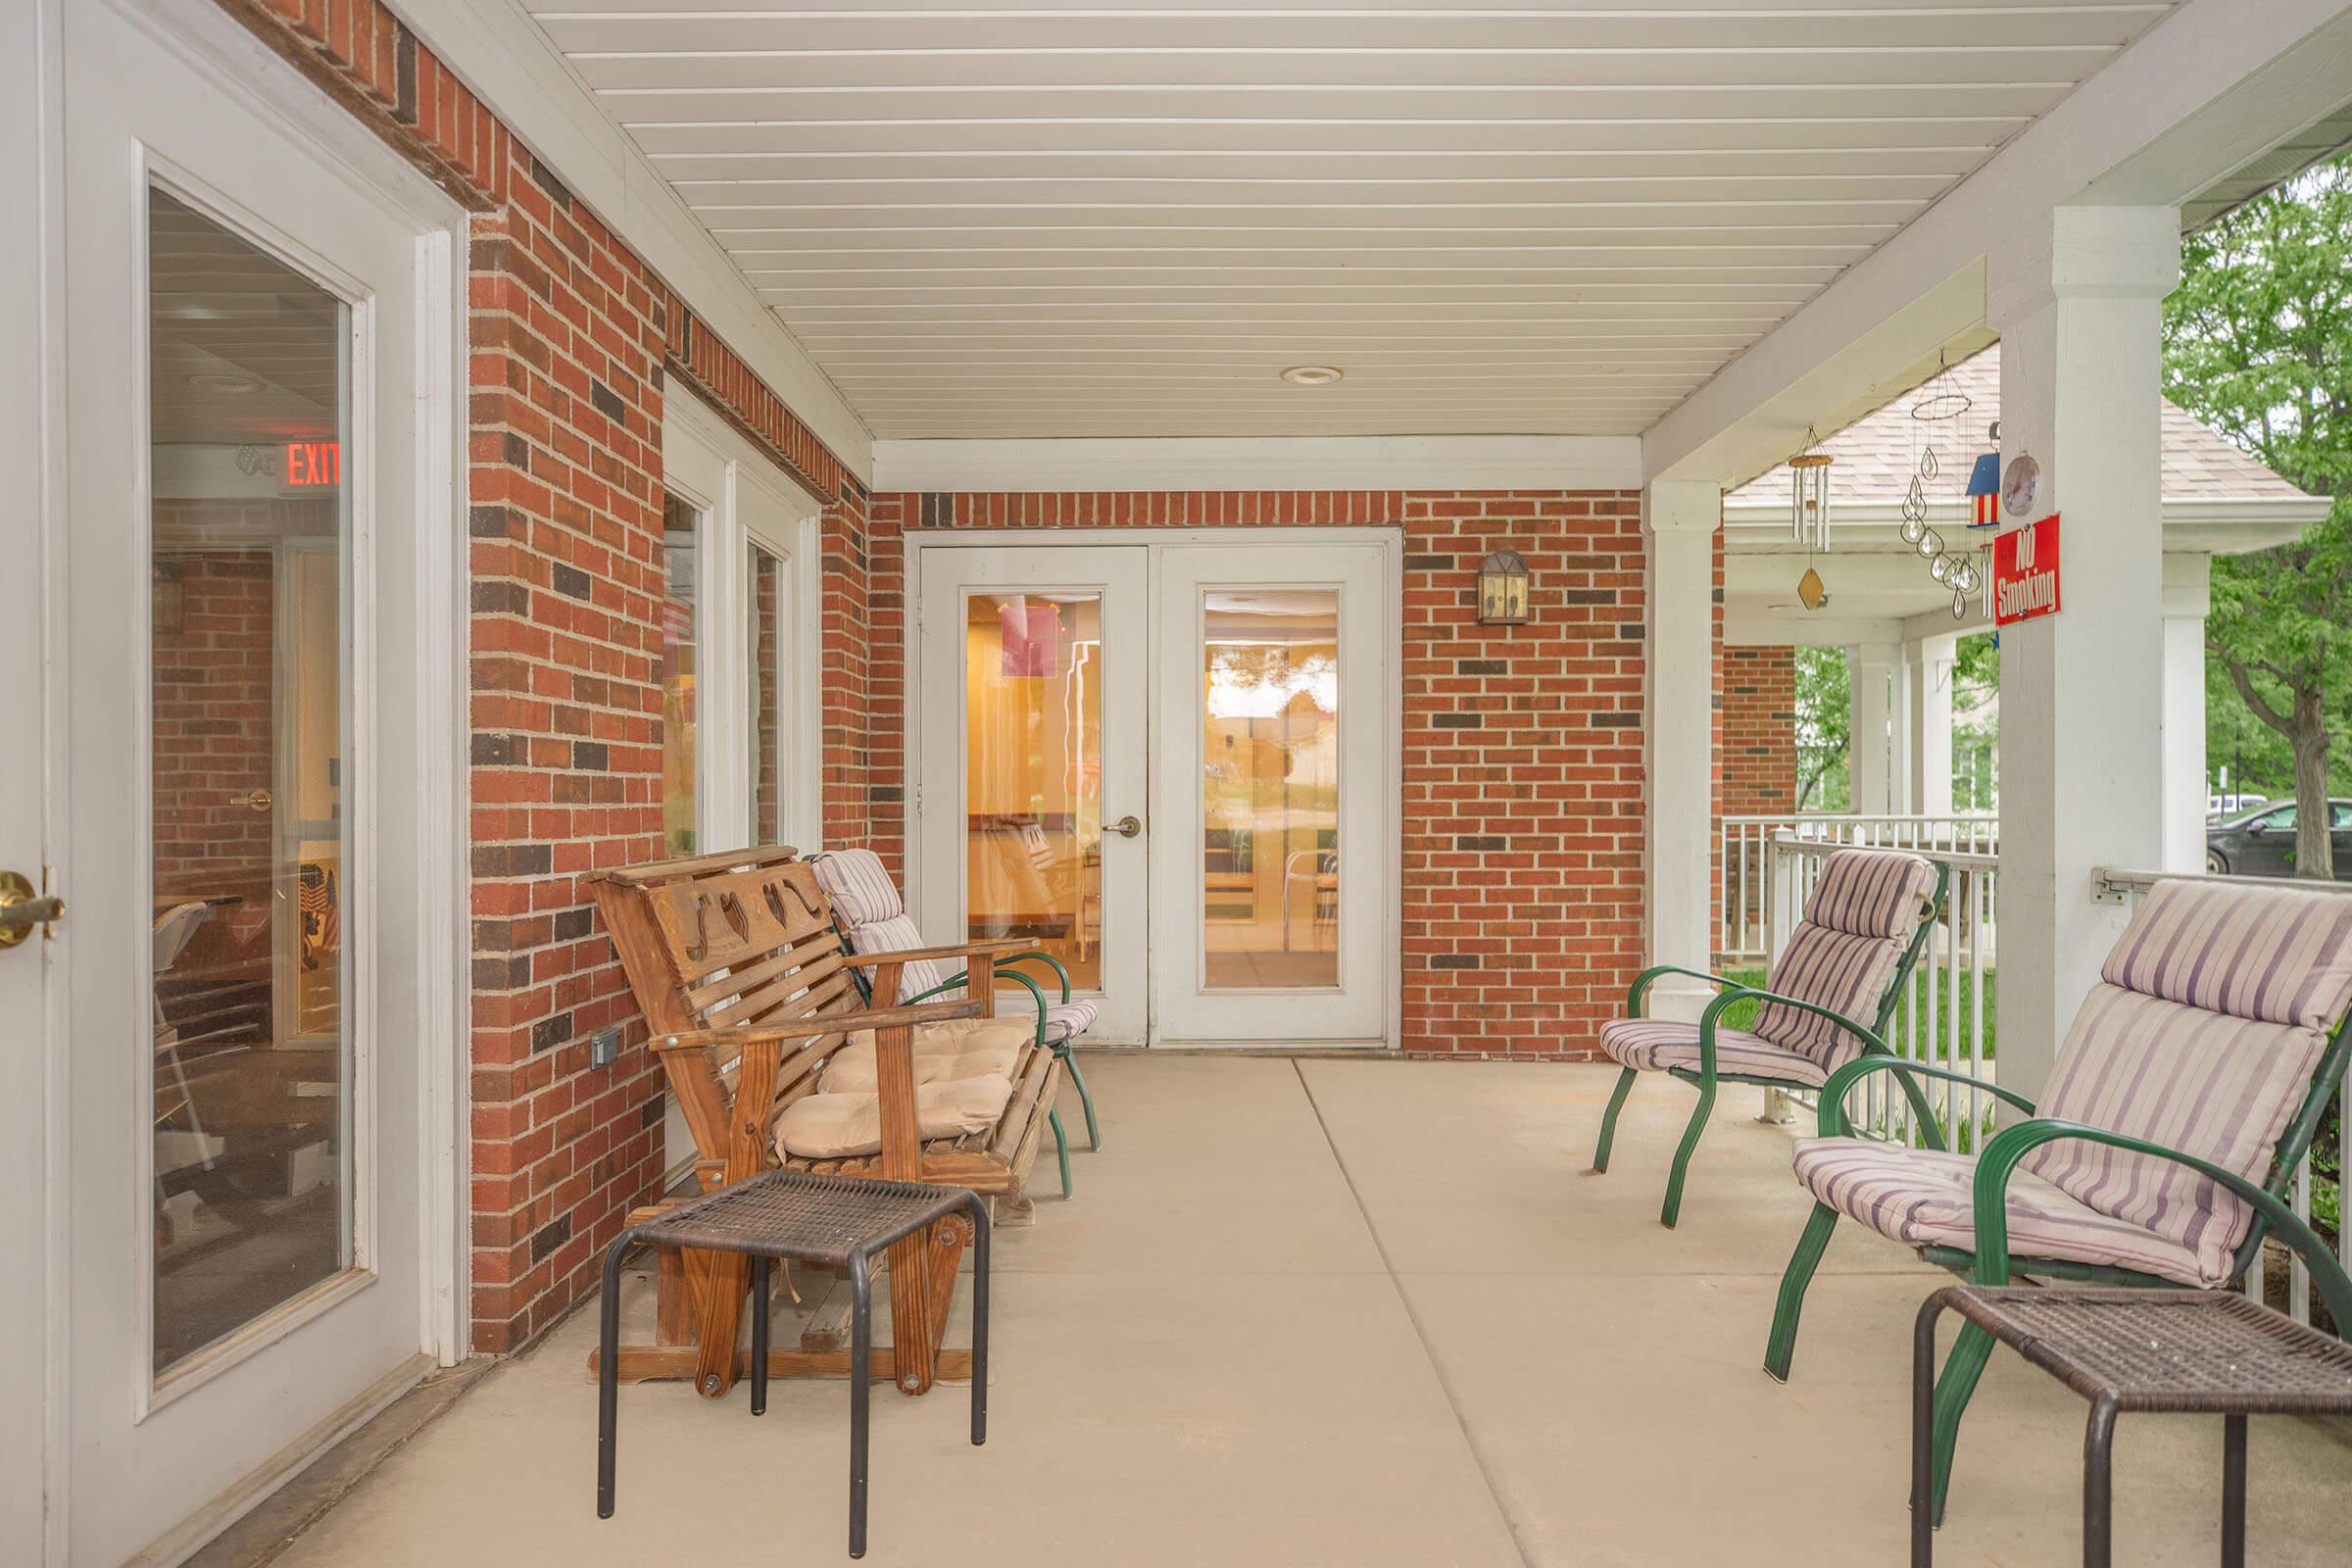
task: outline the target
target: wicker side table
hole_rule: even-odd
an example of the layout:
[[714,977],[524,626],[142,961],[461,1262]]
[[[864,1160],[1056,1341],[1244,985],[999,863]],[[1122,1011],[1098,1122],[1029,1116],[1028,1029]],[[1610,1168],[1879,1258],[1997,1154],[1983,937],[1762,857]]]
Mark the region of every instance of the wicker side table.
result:
[[2123,1412],[2224,1414],[2223,1568],[2243,1568],[2246,1516],[2246,1417],[2250,1414],[2352,1415],[2352,1348],[2233,1292],[1951,1286],[1924,1302],[1916,1322],[1914,1348],[1912,1565],[1931,1568],[1934,1511],[1923,1502],[1933,1489],[1933,1413],[1936,1323],[1944,1309],[1954,1310],[2090,1401],[2083,1494],[2084,1568],[2109,1568],[2112,1551],[2112,1446],[2116,1418]]
[[969,1434],[975,1446],[985,1442],[990,1267],[989,1223],[984,1201],[971,1191],[900,1181],[827,1176],[780,1170],[758,1175],[685,1203],[662,1216],[624,1230],[608,1250],[604,1264],[599,1373],[598,1515],[608,1519],[613,1512],[616,1460],[618,1283],[621,1261],[635,1244],[740,1253],[751,1257],[753,1298],[750,1400],[753,1415],[764,1414],[768,1377],[769,1276],[772,1260],[785,1259],[845,1269],[852,1287],[850,1556],[862,1557],[866,1543],[868,1420],[870,1386],[872,1259],[895,1244],[958,1211],[967,1212],[974,1227],[973,1345]]

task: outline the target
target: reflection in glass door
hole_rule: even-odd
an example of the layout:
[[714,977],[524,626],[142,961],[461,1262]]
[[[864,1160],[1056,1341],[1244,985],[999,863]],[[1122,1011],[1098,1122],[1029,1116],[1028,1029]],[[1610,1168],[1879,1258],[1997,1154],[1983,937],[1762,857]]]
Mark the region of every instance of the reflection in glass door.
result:
[[973,593],[965,600],[966,827],[965,930],[972,938],[1020,939],[1057,958],[1078,990],[1101,987],[1102,896],[1102,601],[1099,591]]
[[662,807],[665,854],[673,856],[694,855],[699,843],[697,659],[698,655],[702,513],[688,500],[673,493],[664,493],[664,596],[661,608],[661,662],[663,731]]
[[149,192],[152,465],[150,726],[152,890],[153,1366],[158,1375],[356,1263],[353,1037],[348,1027],[355,867],[346,848],[342,783],[349,745],[350,510],[343,475],[351,428],[351,308],[315,282],[161,189]]
[[1203,682],[1200,781],[1203,983],[1210,990],[1337,988],[1339,977],[1340,880],[1340,597],[1337,589],[1262,590],[1213,588],[1203,591],[1200,649]]

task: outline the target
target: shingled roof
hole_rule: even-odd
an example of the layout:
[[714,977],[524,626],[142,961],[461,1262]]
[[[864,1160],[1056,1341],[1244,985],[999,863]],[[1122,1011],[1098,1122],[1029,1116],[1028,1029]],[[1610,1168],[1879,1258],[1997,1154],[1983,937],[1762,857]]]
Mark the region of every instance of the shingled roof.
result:
[[[1935,445],[1941,470],[1929,491],[1932,500],[1948,501],[1962,496],[1975,456],[1989,449],[1988,426],[1999,417],[2000,347],[1996,344],[1950,368],[1939,379],[1878,410],[1823,440],[1820,447],[1835,458],[1834,494],[1840,503],[1895,503],[1904,495],[1923,445]],[[2302,499],[2305,494],[2168,400],[2162,402],[2161,497],[2166,501],[2261,501]],[[1789,470],[1785,464],[1730,493],[1730,505],[1788,505]],[[1914,419],[1911,411],[1925,399],[1947,391],[1965,393],[1972,405],[1957,419]]]

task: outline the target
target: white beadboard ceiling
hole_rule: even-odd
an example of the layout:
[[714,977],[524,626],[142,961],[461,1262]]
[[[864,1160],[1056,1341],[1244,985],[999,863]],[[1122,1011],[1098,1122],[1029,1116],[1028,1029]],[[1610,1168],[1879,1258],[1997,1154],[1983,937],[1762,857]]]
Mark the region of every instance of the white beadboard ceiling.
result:
[[[2171,0],[1643,0],[1615,4],[1452,5],[1367,0],[1205,4],[979,0],[530,0],[534,19],[880,437],[1637,433],[1963,177],[2172,8]],[[1298,363],[1341,366],[1344,383],[1305,389],[1276,377]]]

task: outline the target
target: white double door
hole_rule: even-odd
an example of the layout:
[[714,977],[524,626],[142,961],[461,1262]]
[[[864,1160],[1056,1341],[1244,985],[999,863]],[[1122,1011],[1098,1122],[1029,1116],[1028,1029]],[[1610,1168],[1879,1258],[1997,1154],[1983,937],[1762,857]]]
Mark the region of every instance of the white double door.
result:
[[16,743],[0,804],[0,864],[64,897],[64,916],[0,956],[14,1074],[8,1130],[12,1273],[46,1285],[0,1293],[0,1328],[23,1374],[0,1379],[0,1562],[98,1567],[177,1560],[314,1452],[459,1349],[458,1030],[464,934],[459,662],[464,524],[456,481],[463,214],[218,8],[81,2],[43,10],[57,31],[6,36],[23,80],[40,79],[42,159],[1,164],[18,221],[0,272],[40,340],[17,361],[10,436],[29,440],[0,600],[23,653],[0,692],[0,726]]
[[1399,615],[1394,544],[1385,536],[1350,535],[1274,543],[928,541],[912,544],[917,675],[909,733],[915,792],[908,880],[924,932],[1023,940],[1053,957],[1101,1010],[1089,1042],[1180,1045],[1384,1044],[1396,1035],[1396,683],[1391,643]]

